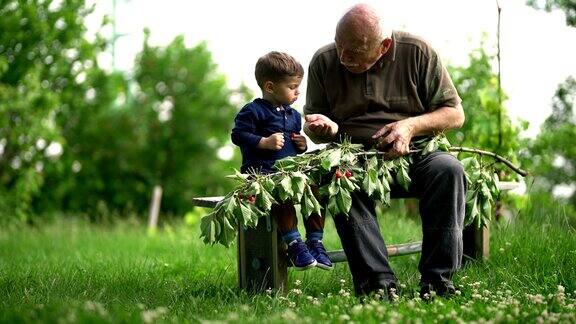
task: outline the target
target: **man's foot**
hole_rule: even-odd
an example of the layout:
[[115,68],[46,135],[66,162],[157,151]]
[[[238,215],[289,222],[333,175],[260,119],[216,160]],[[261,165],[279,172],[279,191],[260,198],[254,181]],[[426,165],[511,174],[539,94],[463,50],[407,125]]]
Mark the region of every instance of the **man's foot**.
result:
[[321,240],[307,240],[306,244],[310,252],[317,262],[316,267],[326,270],[333,270],[333,265],[329,258]]
[[446,283],[439,283],[435,284],[427,283],[420,283],[420,298],[424,300],[432,300],[435,296],[439,296],[443,297],[448,298],[452,297],[457,294],[457,290],[451,281]]
[[297,271],[305,270],[313,267],[317,265],[317,262],[308,249],[307,245],[299,238],[288,244],[288,254],[289,260]]
[[373,287],[369,293],[364,293],[358,297],[360,297],[360,303],[364,303],[369,300],[373,299],[380,300],[386,300],[392,302],[397,301],[400,297],[400,292],[395,282],[389,282],[377,289]]

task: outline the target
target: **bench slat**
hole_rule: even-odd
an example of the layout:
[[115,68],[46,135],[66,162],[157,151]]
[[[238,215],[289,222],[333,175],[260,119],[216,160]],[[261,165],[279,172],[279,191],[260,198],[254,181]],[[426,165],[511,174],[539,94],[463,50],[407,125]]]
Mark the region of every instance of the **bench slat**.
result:
[[205,197],[193,198],[192,201],[192,205],[194,206],[205,207],[214,208],[218,202],[225,198],[223,197],[225,196],[217,196],[213,197]]
[[[422,242],[418,241],[419,242],[413,242],[387,246],[388,257],[394,256],[398,256],[418,253],[421,252]],[[332,251],[326,251],[331,261],[334,263],[347,261],[346,255],[343,250],[336,250]]]

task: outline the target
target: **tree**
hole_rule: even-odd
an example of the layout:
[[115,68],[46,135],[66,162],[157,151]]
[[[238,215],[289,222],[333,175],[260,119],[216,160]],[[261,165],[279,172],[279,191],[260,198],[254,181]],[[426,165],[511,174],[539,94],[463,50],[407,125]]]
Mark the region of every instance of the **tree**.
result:
[[[534,187],[537,191],[551,193],[558,185],[574,186],[576,182],[576,149],[572,143],[576,137],[576,118],[573,111],[576,100],[576,80],[572,77],[568,77],[564,83],[560,84],[553,98],[552,112],[541,127],[541,131],[535,140],[529,142],[529,149],[524,151],[523,161],[530,169],[535,177]],[[572,192],[568,200],[576,207],[576,193]]]
[[0,212],[6,217],[26,218],[33,200],[43,188],[45,168],[57,162],[65,144],[57,117],[59,112],[66,107],[66,92],[79,83],[79,76],[87,70],[96,68],[95,56],[104,47],[100,39],[90,43],[84,38],[85,30],[82,19],[92,10],[86,7],[83,0],[64,0],[60,5],[52,1],[23,1],[9,0],[0,2],[0,86]]
[[[464,125],[458,130],[446,134],[453,145],[473,147],[488,150],[511,159],[515,164],[517,161],[517,153],[521,145],[519,135],[521,130],[528,127],[527,121],[516,124],[511,120],[505,108],[499,99],[498,91],[498,81],[497,76],[493,71],[491,63],[493,59],[482,47],[471,53],[469,66],[449,68],[451,76],[461,98],[466,118]],[[498,137],[499,127],[502,134],[502,141],[500,142]],[[502,117],[499,126],[498,117],[500,113]],[[501,98],[506,98],[505,94],[501,94]]]
[[546,0],[542,6],[541,1],[532,0],[528,0],[527,4],[535,8],[539,9],[543,9],[549,12],[554,9],[558,9],[563,10],[566,16],[566,24],[569,26],[576,27],[576,2],[573,0]]

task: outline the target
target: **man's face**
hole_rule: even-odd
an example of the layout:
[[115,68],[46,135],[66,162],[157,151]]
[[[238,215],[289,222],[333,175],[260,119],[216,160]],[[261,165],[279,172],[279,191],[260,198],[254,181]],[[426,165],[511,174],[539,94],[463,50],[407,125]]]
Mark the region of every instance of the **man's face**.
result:
[[290,105],[294,103],[298,98],[299,94],[299,87],[302,81],[302,77],[296,76],[290,76],[281,81],[273,83],[273,94],[274,100],[281,104],[286,105]]
[[371,42],[367,40],[344,35],[337,35],[335,39],[336,47],[340,63],[345,66],[347,70],[353,73],[362,73],[370,69],[380,58],[385,51],[383,43],[379,43],[374,41]]

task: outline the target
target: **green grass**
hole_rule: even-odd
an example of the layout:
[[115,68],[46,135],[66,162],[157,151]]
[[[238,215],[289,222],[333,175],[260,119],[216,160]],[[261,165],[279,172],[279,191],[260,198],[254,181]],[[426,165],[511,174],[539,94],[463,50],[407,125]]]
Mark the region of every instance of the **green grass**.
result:
[[[332,273],[315,269],[303,272],[290,271],[290,287],[287,295],[268,294],[250,295],[237,290],[235,249],[227,249],[220,246],[207,247],[200,241],[198,226],[175,225],[166,226],[154,235],[148,235],[144,225],[127,221],[112,225],[92,225],[83,221],[63,218],[40,227],[15,227],[0,229],[0,322],[140,322],[144,321],[193,322],[206,321],[257,322],[327,322],[445,322],[493,320],[497,322],[551,321],[576,322],[576,242],[573,218],[562,211],[537,206],[528,208],[510,225],[495,225],[492,230],[492,255],[488,261],[468,263],[458,274],[454,281],[461,287],[461,295],[449,300],[438,298],[428,304],[414,297],[418,280],[417,265],[418,255],[394,257],[391,262],[404,288],[401,298],[395,303],[371,301],[361,305],[351,293],[350,275],[346,264],[338,263]],[[419,239],[419,225],[416,221],[393,215],[384,215],[381,227],[389,244]],[[325,242],[330,249],[340,248],[332,221],[328,219]]]

